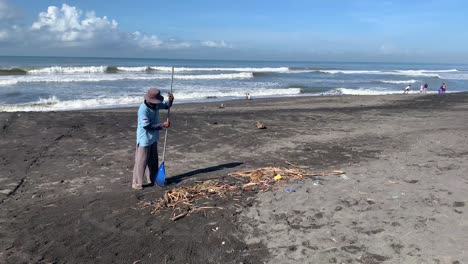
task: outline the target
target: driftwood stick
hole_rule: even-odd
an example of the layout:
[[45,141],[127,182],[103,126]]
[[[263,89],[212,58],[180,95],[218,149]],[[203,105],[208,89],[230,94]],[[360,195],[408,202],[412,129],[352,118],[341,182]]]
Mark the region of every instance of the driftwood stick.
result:
[[188,214],[188,211],[187,211],[183,213],[182,213],[171,218],[172,221],[176,221],[184,217]]

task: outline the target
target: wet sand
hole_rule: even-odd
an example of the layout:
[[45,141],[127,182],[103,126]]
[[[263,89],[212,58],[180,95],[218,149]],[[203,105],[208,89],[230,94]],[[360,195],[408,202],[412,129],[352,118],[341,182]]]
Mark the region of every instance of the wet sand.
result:
[[[170,184],[167,188],[149,187],[142,191],[134,191],[130,188],[135,140],[136,112],[134,108],[106,110],[36,113],[0,113],[0,263],[296,263],[468,263],[468,166],[468,93],[439,95],[314,97],[302,98],[244,100],[224,102],[224,108],[219,108],[220,103],[175,105],[171,113],[172,127],[169,133],[166,167]],[[168,188],[193,184],[199,180],[224,177],[231,172],[269,166],[289,167],[285,161],[307,167],[313,172],[344,170],[348,178],[329,176],[301,182],[293,193],[285,193],[284,189],[213,202],[224,209],[188,216],[176,222],[168,221],[169,211],[156,216],[139,206],[139,202],[157,199]],[[268,128],[263,130],[256,128],[256,121],[262,121]]]

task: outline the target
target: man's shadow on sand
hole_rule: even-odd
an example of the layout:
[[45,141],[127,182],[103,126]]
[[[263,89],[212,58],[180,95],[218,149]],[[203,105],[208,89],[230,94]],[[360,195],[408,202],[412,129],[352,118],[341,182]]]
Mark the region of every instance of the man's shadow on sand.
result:
[[178,175],[168,178],[166,178],[166,185],[169,185],[176,184],[182,181],[186,178],[199,174],[203,173],[207,173],[235,167],[239,166],[243,164],[242,162],[234,162],[232,163],[228,163],[214,166],[201,169],[199,169],[182,174]]

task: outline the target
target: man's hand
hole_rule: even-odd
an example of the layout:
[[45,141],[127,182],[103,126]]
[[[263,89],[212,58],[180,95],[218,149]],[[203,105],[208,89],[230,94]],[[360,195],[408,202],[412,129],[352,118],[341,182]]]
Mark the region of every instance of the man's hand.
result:
[[170,102],[172,103],[174,101],[174,97],[172,93],[168,93],[168,97]]
[[170,126],[170,121],[165,121],[167,122],[162,123],[164,128],[169,128]]

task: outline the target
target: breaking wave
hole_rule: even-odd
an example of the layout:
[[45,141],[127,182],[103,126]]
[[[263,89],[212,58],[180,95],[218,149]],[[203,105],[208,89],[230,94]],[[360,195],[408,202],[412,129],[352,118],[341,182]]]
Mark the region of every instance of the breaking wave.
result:
[[[110,75],[112,74],[104,75],[93,74],[83,75],[54,75],[50,76],[46,75],[26,76],[22,76],[18,78],[12,79],[0,80],[0,85],[11,85],[21,83],[56,83],[79,82],[93,82],[108,81],[131,80],[166,80],[172,77],[169,75]],[[196,75],[178,75],[174,76],[174,80],[201,80],[224,79],[243,79],[254,78],[253,73],[235,73],[233,74],[218,74]]]
[[440,73],[447,73],[456,72],[459,70],[453,69],[451,70],[395,70],[391,71],[369,70],[321,70],[318,72],[329,74],[352,74],[375,75],[399,75],[412,76],[416,76],[435,77],[440,78],[439,72]]
[[[391,90],[375,88],[376,89],[369,89],[361,88],[357,89],[343,88],[336,88],[323,93],[325,95],[383,95],[402,94],[404,90]],[[419,89],[417,90],[411,91],[410,94],[419,94]],[[435,91],[430,91],[427,93],[438,93]]]
[[419,81],[412,79],[414,80],[385,80],[379,81],[383,83],[394,84],[404,84],[415,83]]
[[19,68],[4,69],[0,68],[0,76],[11,75],[23,75],[27,74],[27,71]]
[[[245,72],[275,72],[284,73],[289,72],[289,68],[287,67],[241,67],[237,68],[233,67],[223,68],[209,68],[197,67],[193,68],[183,67],[177,67],[173,70],[176,72],[180,72],[203,71],[222,71]],[[167,72],[171,72],[172,68],[173,67],[167,67],[161,66],[163,67],[150,67],[150,69],[154,70]]]
[[[36,102],[21,104],[10,104],[0,105],[0,112],[39,111],[57,111],[72,110],[91,109],[110,108],[131,106],[135,106],[141,103],[143,99],[143,95],[138,96],[107,97],[91,99],[69,100],[61,100],[54,96],[44,99],[40,99]],[[290,95],[288,96],[298,95],[302,92],[300,88],[290,88],[288,89],[246,89],[227,91],[223,91],[215,90],[211,91],[207,90],[190,92],[184,92],[182,91],[177,93],[177,101],[187,102],[196,101],[206,101],[209,99],[227,99],[244,98],[247,92],[254,98],[282,96]]]

